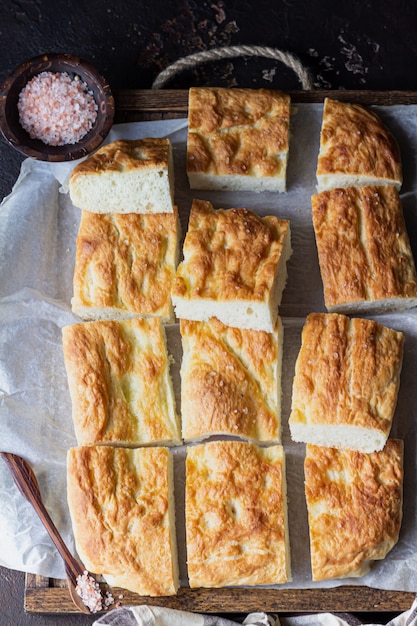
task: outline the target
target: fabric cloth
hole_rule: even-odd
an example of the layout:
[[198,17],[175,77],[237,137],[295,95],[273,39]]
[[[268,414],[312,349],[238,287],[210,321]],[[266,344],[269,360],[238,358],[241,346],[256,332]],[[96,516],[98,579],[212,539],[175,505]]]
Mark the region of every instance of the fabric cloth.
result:
[[[230,626],[236,626],[237,622],[217,616],[199,614],[156,606],[143,605],[131,607],[123,607],[117,608],[105,614],[94,622],[93,626]],[[323,613],[291,617],[271,615],[264,613],[250,613],[242,623],[247,626],[358,626],[362,623],[354,615],[347,613]],[[417,597],[409,610],[400,614],[390,621],[386,626],[417,626]],[[367,626],[379,626],[376,624]]]
[[[115,609],[103,615],[98,621],[94,622],[93,626],[105,625],[112,626],[236,626],[236,622],[217,616],[206,615],[155,606],[142,605],[131,607],[123,607]],[[276,616],[267,615],[264,613],[252,613],[246,617],[243,623],[248,626],[277,626],[279,623]]]

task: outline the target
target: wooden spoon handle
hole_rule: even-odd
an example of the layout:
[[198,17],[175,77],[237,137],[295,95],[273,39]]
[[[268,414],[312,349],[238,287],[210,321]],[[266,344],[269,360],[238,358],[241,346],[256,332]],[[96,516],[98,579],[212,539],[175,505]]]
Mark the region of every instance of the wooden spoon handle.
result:
[[0,454],[6,463],[19,490],[26,500],[31,503],[45,527],[54,544],[64,561],[67,574],[70,576],[75,585],[78,576],[84,572],[81,564],[76,561],[64,542],[42,501],[39,485],[35,475],[29,464],[20,456],[10,453],[0,452]]

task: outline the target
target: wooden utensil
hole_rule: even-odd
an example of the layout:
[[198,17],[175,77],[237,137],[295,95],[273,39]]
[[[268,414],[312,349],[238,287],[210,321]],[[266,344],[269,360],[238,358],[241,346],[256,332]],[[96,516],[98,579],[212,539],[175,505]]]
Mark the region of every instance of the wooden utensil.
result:
[[42,501],[39,485],[36,477],[30,465],[21,457],[12,453],[0,452],[0,456],[4,459],[19,490],[26,500],[31,503],[45,527],[54,544],[64,561],[69,592],[74,603],[81,612],[90,614],[91,612],[82,599],[76,590],[77,582],[77,578],[85,573],[86,569],[70,552],[45,507]]

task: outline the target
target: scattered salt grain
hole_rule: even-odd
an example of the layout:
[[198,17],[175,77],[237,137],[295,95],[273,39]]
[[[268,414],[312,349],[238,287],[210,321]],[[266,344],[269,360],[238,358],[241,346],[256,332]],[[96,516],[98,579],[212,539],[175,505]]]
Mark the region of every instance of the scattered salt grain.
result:
[[33,138],[40,140],[47,145],[58,146],[77,143],[90,131],[96,120],[98,107],[94,99],[93,93],[88,88],[87,84],[77,76],[71,78],[67,72],[52,72],[44,71],[32,78],[20,92],[18,102],[19,121],[21,125],[29,134]]
[[77,582],[76,591],[81,598],[83,602],[92,613],[96,613],[108,607],[114,603],[114,598],[108,591],[103,603],[103,598],[99,584],[86,570],[84,573],[77,577]]

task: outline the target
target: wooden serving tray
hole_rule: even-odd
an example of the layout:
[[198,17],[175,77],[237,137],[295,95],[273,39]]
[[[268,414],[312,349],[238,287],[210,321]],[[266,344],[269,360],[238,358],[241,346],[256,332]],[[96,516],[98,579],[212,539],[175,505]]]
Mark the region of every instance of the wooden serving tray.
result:
[[[111,592],[116,602],[121,601],[125,606],[146,604],[206,614],[245,613],[264,611],[268,613],[367,612],[397,613],[407,611],[411,606],[416,595],[411,592],[400,592],[379,590],[361,586],[342,586],[328,589],[304,589],[300,590],[288,589],[248,588],[197,589],[181,588],[176,596],[154,598],[135,594],[122,589],[112,588]],[[26,612],[41,613],[69,614],[78,612],[71,600],[65,582],[34,575],[27,574],[25,582],[25,607]]]
[[[188,92],[184,90],[119,90],[114,92],[116,107],[115,123],[150,120],[167,119],[187,117],[188,109]],[[324,98],[328,97],[347,102],[354,102],[369,105],[417,104],[417,92],[393,91],[358,91],[340,90],[328,91],[322,90],[300,91],[286,91],[291,97],[293,103],[316,103],[323,102]]]
[[[362,586],[340,586],[328,589],[297,589],[244,588],[198,589],[181,588],[176,596],[158,598],[141,596],[125,590],[113,588],[112,593],[116,602],[120,601],[125,605],[136,605],[147,604],[204,613],[246,613],[257,611],[276,613],[355,612],[403,612],[410,608],[416,595],[411,592],[401,592],[373,589]],[[115,123],[182,118],[187,118],[188,90],[118,90],[114,92],[116,106]],[[69,596],[65,581],[47,578],[26,573],[24,607],[26,611],[34,613],[69,614],[78,612]],[[322,90],[304,91],[288,91],[293,103],[321,103],[325,97],[368,105],[417,104],[417,92],[395,91],[352,91],[344,90],[326,91]]]

